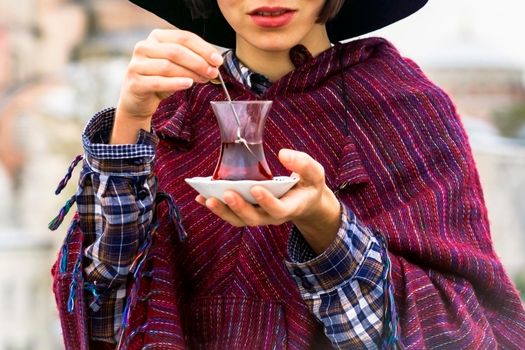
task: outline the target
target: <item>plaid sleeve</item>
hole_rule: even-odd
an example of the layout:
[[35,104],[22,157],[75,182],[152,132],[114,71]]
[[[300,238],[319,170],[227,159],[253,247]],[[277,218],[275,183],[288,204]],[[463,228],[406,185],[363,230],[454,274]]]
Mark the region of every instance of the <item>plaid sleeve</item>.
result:
[[385,334],[390,336],[391,332],[383,329],[385,324],[390,328],[391,322],[384,319],[396,313],[386,309],[395,307],[389,297],[389,266],[385,243],[376,237],[374,233],[359,223],[354,214],[343,205],[341,226],[333,243],[321,254],[317,257],[297,229],[292,232],[288,245],[288,252],[291,261],[286,262],[289,271],[296,282],[303,298],[316,318],[324,325],[324,332],[333,345],[341,349],[368,349],[387,348],[388,344],[384,338]]
[[88,123],[82,135],[85,152],[83,168],[80,177],[80,191],[77,197],[77,201],[80,223],[88,243],[84,250],[86,261],[84,267],[87,295],[90,336],[92,340],[114,343],[121,327],[123,309],[126,296],[126,284],[128,273],[143,243],[152,219],[157,183],[151,171],[157,140],[155,135],[141,130],[136,145],[107,145],[114,118],[114,109],[107,109],[95,115]]

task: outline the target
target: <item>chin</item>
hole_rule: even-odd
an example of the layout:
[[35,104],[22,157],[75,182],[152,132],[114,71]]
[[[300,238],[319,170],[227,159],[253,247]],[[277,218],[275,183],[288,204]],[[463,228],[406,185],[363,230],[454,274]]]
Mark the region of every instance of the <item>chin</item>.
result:
[[254,47],[260,50],[267,51],[282,51],[289,50],[300,42],[300,39],[294,40],[296,39],[286,34],[280,33],[267,33],[260,35],[251,35],[245,36],[245,40],[249,43]]
[[281,45],[273,43],[269,43],[265,45],[263,44],[255,46],[260,50],[262,51],[273,52],[278,52],[287,51],[289,50],[296,45],[297,45],[297,43],[289,44],[283,44]]

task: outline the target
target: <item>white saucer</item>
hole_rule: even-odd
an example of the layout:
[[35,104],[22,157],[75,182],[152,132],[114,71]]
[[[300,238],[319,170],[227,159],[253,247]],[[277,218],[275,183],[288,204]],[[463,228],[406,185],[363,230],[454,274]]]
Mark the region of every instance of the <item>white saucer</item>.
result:
[[225,191],[230,190],[236,191],[238,193],[247,201],[253,204],[257,203],[249,191],[252,186],[259,185],[269,190],[275,197],[280,198],[299,181],[299,178],[286,176],[277,176],[270,180],[254,181],[256,180],[238,180],[234,181],[226,180],[212,180],[212,177],[197,177],[184,179],[191,186],[200,194],[206,198],[215,197],[223,202],[223,195]]

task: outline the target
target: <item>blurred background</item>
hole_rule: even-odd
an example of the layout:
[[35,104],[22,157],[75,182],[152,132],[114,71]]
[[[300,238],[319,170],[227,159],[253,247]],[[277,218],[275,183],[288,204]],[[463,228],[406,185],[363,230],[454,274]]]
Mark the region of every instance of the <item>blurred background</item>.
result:
[[[123,0],[1,0],[0,5],[0,350],[62,349],[60,330],[51,289],[50,268],[66,231],[70,216],[57,232],[48,232],[47,225],[75,190],[75,177],[60,196],[54,197],[53,192],[74,156],[81,153],[80,135],[84,124],[96,111],[116,103],[121,82],[134,44],[147,36],[152,28],[170,25]],[[495,249],[518,287],[525,292],[525,135],[525,48],[523,44],[525,3],[514,0],[489,1],[485,0],[430,0],[429,5],[411,18],[372,34],[387,37],[407,56],[419,63],[432,80],[442,87],[453,97],[468,132],[480,174],[489,212]]]

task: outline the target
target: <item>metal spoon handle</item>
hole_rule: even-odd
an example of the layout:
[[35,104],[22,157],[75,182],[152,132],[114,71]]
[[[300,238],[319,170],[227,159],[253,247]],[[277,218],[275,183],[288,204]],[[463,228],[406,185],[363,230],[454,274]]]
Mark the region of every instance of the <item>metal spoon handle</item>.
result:
[[[238,126],[240,129],[241,124],[240,120],[234,107],[232,103],[231,104],[232,100],[231,97],[226,87],[225,83],[221,74],[219,70],[219,74],[218,74],[221,84],[222,87],[225,93],[227,98],[230,105],[235,118]],[[238,130],[238,134],[240,135],[240,130]]]
[[236,137],[237,137],[236,143],[242,143],[254,157],[256,157],[255,155],[249,146],[247,142],[241,135],[241,124],[240,119],[232,103],[232,100],[227,89],[224,81],[220,72],[220,70],[218,75],[221,83],[221,85],[227,97],[230,106],[234,115],[237,125]]

